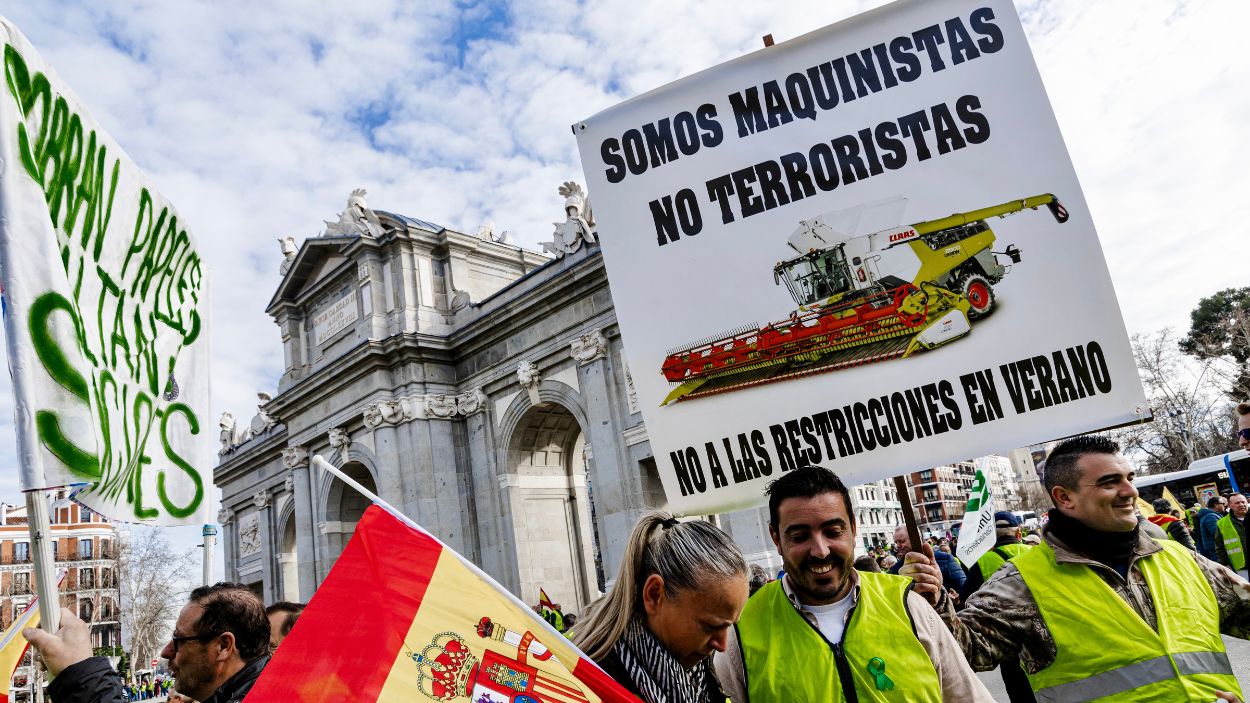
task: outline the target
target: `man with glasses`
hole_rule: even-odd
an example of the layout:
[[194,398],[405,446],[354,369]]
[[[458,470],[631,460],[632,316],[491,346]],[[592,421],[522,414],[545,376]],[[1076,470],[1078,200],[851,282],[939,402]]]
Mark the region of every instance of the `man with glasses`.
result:
[[[269,660],[269,624],[263,604],[251,590],[241,584],[219,583],[194,589],[189,601],[181,610],[170,641],[161,652],[177,680],[177,692],[203,703],[238,703],[243,700]],[[40,653],[54,678],[47,688],[53,703],[120,703],[124,701],[120,678],[104,657],[91,657],[90,627],[63,608],[60,630],[55,634],[28,628],[22,633]]]

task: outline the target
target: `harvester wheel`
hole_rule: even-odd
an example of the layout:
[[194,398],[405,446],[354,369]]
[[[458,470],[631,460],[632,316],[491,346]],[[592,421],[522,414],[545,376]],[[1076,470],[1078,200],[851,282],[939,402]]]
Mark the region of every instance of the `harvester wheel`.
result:
[[963,276],[958,280],[957,289],[970,303],[968,316],[971,320],[987,316],[992,310],[994,305],[994,296],[992,285],[985,276],[977,273],[971,273]]

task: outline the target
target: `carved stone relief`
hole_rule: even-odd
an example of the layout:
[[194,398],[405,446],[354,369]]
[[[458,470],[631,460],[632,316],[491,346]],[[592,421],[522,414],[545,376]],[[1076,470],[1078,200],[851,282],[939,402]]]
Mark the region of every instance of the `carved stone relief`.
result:
[[303,446],[292,446],[283,450],[282,459],[285,468],[292,469],[308,463],[309,459],[309,453],[307,447]]
[[429,395],[425,397],[425,405],[427,416],[433,419],[449,419],[453,417],[457,414],[457,403],[455,397],[444,394]]
[[329,430],[328,442],[331,448],[342,451],[347,448],[351,441],[348,431],[343,427],[334,427]]
[[456,397],[458,413],[463,416],[467,416],[484,410],[487,402],[487,398],[481,386],[461,394]]
[[581,365],[586,365],[606,356],[608,344],[601,330],[595,329],[572,340],[570,344],[570,355]]
[[261,547],[259,515],[252,514],[245,517],[240,521],[239,532],[239,541],[238,545],[240,557],[245,557],[260,553]]
[[538,389],[541,381],[541,376],[536,364],[532,361],[521,361],[518,366],[517,371],[517,376],[519,384],[527,391],[532,405],[538,405],[540,401]]

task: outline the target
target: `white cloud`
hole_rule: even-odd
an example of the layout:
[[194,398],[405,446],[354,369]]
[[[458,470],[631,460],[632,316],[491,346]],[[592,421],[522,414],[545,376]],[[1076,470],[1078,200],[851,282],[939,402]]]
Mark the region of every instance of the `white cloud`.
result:
[[[532,249],[547,236],[562,207],[554,188],[564,179],[582,180],[569,125],[616,102],[761,47],[766,32],[781,42],[881,2],[746,3],[637,1],[496,3],[242,3],[45,3],[2,0],[0,12],[16,23],[183,214],[213,270],[215,411],[250,417],[257,389],[274,390],[282,362],[277,328],[263,311],[278,282],[278,236],[315,237],[355,186],[368,187],[370,205],[472,232],[488,217]],[[1250,2],[1162,3],[1019,0],[1019,8],[1101,235],[1130,332],[1186,325],[1188,312],[1202,295],[1247,282],[1245,223],[1250,217],[1245,159],[1250,140],[1240,123],[1250,111],[1250,65],[1238,53],[1241,29],[1250,23]],[[0,436],[0,458],[13,463],[11,422],[6,411]],[[15,492],[11,471],[0,487]]]

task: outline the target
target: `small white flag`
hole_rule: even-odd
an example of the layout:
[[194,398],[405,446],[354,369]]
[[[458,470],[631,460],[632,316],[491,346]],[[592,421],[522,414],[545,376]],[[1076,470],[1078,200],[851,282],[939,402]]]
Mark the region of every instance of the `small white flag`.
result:
[[978,467],[959,534],[956,556],[965,566],[970,567],[983,555],[994,547],[996,534],[994,520],[994,504],[989,485],[983,470]]

